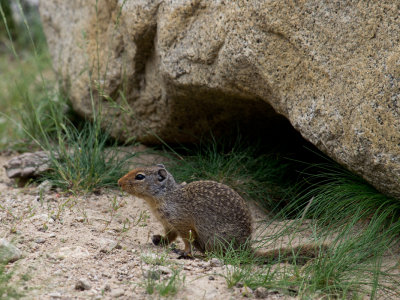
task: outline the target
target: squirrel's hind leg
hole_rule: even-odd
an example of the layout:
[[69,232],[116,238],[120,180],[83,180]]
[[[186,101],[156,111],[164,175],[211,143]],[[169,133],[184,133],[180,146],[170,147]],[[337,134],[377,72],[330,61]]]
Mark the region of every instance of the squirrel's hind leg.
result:
[[194,247],[198,248],[200,245],[198,241],[198,236],[196,231],[189,229],[191,230],[181,232],[179,233],[183,241],[185,246],[184,250],[176,250],[175,252],[180,255],[177,259],[193,259],[193,247]]
[[194,258],[192,254],[192,245],[187,239],[183,239],[185,245],[185,249],[183,251],[178,249],[175,250],[176,253],[179,254],[178,260],[179,259],[192,259]]

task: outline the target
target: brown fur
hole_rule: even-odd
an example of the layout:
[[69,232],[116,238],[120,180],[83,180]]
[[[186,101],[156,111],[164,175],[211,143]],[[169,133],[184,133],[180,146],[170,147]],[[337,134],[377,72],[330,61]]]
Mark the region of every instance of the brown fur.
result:
[[[226,185],[212,181],[198,181],[182,185],[176,183],[172,175],[167,171],[163,165],[159,165],[151,167],[134,169],[117,181],[123,190],[146,201],[155,216],[163,225],[165,232],[164,236],[154,235],[152,241],[156,244],[167,245],[180,236],[185,244],[184,257],[191,256],[192,245],[201,251],[216,251],[219,246],[229,244],[236,248],[248,245],[252,231],[252,222],[250,212],[245,202],[239,194]],[[316,250],[316,245],[304,245],[295,249],[276,249],[263,253],[256,253],[257,256],[262,256],[268,259],[276,258],[282,254],[294,253],[305,254]]]

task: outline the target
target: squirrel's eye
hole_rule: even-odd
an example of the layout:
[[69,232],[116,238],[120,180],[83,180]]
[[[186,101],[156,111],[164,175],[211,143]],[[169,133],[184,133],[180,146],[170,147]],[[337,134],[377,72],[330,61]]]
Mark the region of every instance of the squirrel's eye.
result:
[[135,180],[143,180],[145,177],[146,176],[142,174],[138,174],[135,176]]

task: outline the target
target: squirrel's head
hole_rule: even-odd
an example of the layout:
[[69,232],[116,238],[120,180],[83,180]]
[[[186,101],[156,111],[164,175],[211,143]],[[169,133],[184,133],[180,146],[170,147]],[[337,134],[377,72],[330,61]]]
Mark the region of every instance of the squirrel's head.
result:
[[124,176],[118,181],[118,185],[125,191],[135,196],[144,198],[162,196],[167,192],[174,190],[177,186],[177,185],[172,175],[165,169],[164,165],[159,164],[152,167],[142,168],[138,168],[131,171]]

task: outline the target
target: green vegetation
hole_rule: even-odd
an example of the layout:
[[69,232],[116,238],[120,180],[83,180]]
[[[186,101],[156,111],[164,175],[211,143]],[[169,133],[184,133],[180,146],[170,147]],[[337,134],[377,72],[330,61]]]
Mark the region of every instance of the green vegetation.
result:
[[267,286],[274,278],[274,273],[271,268],[272,265],[263,266],[263,262],[254,256],[254,252],[250,248],[245,246],[241,249],[235,249],[229,246],[223,251],[207,253],[209,259],[212,258],[218,258],[219,260],[224,262],[224,272],[220,275],[225,278],[228,288],[232,288],[239,285],[247,286],[253,289],[262,286]]
[[[168,297],[176,295],[179,290],[184,284],[185,280],[185,276],[181,272],[180,267],[173,263],[168,260],[168,252],[164,252],[159,255],[158,254],[150,253],[146,255],[142,255],[141,258],[143,262],[151,266],[151,268],[145,272],[144,270],[143,279],[141,286],[143,286],[147,294],[151,295],[156,292],[162,297]],[[169,264],[171,273],[163,277],[161,270],[156,266],[165,266]]]
[[5,265],[0,263],[0,299],[18,299],[22,297],[22,296],[10,282],[13,274],[11,271],[6,271]]
[[158,291],[159,295],[163,297],[172,296],[176,294],[181,286],[183,286],[185,279],[185,277],[180,274],[180,270],[176,269],[172,269],[172,274],[173,275],[166,279],[162,280],[161,280],[155,285],[155,289]]
[[25,18],[23,24],[14,24],[10,16],[8,0],[1,2],[0,13],[1,24],[0,35],[0,73],[8,75],[2,77],[0,84],[0,149],[28,150],[32,145],[29,134],[37,138],[39,123],[43,124],[43,128],[50,131],[54,129],[49,119],[48,110],[49,103],[58,101],[54,88],[55,84],[54,76],[51,70],[51,61],[46,48],[45,39],[37,12],[31,11],[29,21]]
[[[14,1],[7,0],[0,0],[0,16],[2,21],[0,24],[0,52],[9,52],[2,48],[22,50],[32,47],[32,41],[35,41],[35,47],[41,52],[45,50],[46,46],[46,41],[43,32],[40,19],[36,10],[30,8],[22,2],[18,0]],[[11,5],[13,1],[16,6],[18,14],[21,18],[23,22],[17,22],[13,19]],[[28,53],[29,51],[22,53],[24,54]]]
[[[296,208],[302,210],[306,204],[308,207],[306,216],[318,219],[321,225],[328,225],[332,223],[346,225],[351,218],[356,222],[368,219],[370,226],[375,226],[378,231],[386,227],[394,225],[400,215],[400,204],[398,200],[384,195],[379,192],[361,178],[346,170],[335,162],[325,158],[325,162],[319,164],[307,166],[303,172],[311,186],[302,189],[302,194],[289,205],[285,211],[292,211]],[[397,227],[392,230],[399,232]],[[313,198],[310,204],[308,201]]]
[[[382,271],[382,253],[375,258],[369,257],[369,253],[363,253],[364,247],[359,247],[358,241],[354,242],[350,239],[346,239],[335,245],[326,253],[322,252],[315,258],[310,258],[305,265],[297,264],[296,254],[289,264],[284,264],[278,260],[273,263],[262,264],[246,252],[229,250],[224,255],[212,254],[225,262],[224,270],[219,275],[225,278],[228,287],[232,288],[236,286],[246,286],[254,290],[259,287],[264,287],[270,290],[274,290],[286,295],[297,296],[303,299],[309,299],[318,296],[339,299],[359,299],[366,295],[374,298],[378,292],[387,296],[396,294],[397,282],[391,279],[388,272]],[[379,282],[384,278],[386,285]],[[374,248],[379,251],[379,247]]]
[[210,179],[226,183],[238,191],[245,199],[259,201],[262,205],[275,213],[272,219],[264,225],[269,230],[279,221],[281,229],[258,242],[265,245],[272,245],[282,237],[287,237],[291,240],[298,236],[312,233],[312,239],[319,243],[329,244],[329,250],[325,253],[322,249],[316,258],[310,258],[305,265],[300,264],[296,252],[290,261],[291,265],[282,265],[283,259],[263,264],[248,251],[228,249],[225,253],[213,253],[208,255],[222,259],[227,265],[226,271],[220,275],[225,278],[229,288],[241,284],[253,289],[261,286],[270,289],[276,289],[287,294],[294,294],[306,298],[315,295],[325,295],[342,299],[363,297],[366,293],[373,298],[379,293],[390,295],[400,292],[395,288],[398,279],[393,271],[398,265],[383,265],[383,258],[390,250],[399,235],[400,224],[399,220],[400,206],[397,200],[381,194],[363,180],[332,161],[317,155],[316,159],[324,162],[317,164],[302,163],[274,154],[260,154],[253,146],[246,147],[237,143],[229,149],[214,142],[203,147],[192,150],[185,149],[185,155],[174,155],[175,159],[168,163],[171,171],[179,181],[190,181],[202,179]]
[[[318,243],[327,242],[330,246],[326,253],[322,251],[304,265],[299,264],[295,255],[289,265],[280,260],[261,264],[250,251],[229,249],[224,253],[209,254],[225,261],[226,267],[222,274],[229,288],[241,284],[250,288],[265,287],[306,299],[317,296],[327,298],[360,298],[366,295],[374,298],[381,293],[386,295],[399,294],[397,278],[391,270],[399,266],[385,264],[383,259],[390,251],[400,232],[400,206],[399,201],[383,195],[358,177],[329,160],[319,164],[302,164],[279,152],[240,142],[232,143],[208,141],[194,149],[169,149],[168,154],[171,159],[166,165],[178,181],[191,181],[203,179],[215,180],[231,186],[247,200],[256,201],[274,215],[273,219],[264,226],[271,226],[275,222],[281,222],[281,228],[259,242],[270,245],[283,236],[293,237],[312,231],[312,238]],[[103,187],[112,187],[126,171],[127,162],[133,155],[118,151],[116,143],[100,125],[100,108],[93,109],[93,122],[74,122],[70,120],[68,100],[57,87],[40,23],[37,17],[26,21],[22,24],[14,24],[9,17],[8,1],[1,0],[0,58],[0,73],[5,74],[0,83],[0,150],[11,149],[24,151],[33,147],[50,152],[52,168],[41,180],[48,179],[64,190],[75,192],[91,192]],[[148,276],[144,285],[147,292],[152,295],[156,290],[160,296],[173,296],[185,280],[178,270],[174,270],[169,278],[162,280],[160,276]],[[0,271],[0,298],[19,296],[9,284],[11,274],[1,266]],[[156,264],[164,264],[163,259]]]
[[108,134],[102,131],[98,123],[87,123],[79,130],[73,126],[67,127],[63,126],[65,131],[59,133],[58,143],[53,147],[50,143],[42,147],[51,153],[52,171],[44,175],[42,179],[47,179],[51,180],[53,184],[60,187],[65,190],[90,192],[102,187],[115,187],[118,180],[120,178],[129,171],[127,162],[135,155],[130,153],[123,153],[117,149],[116,143],[107,146]]
[[[21,24],[15,23],[11,17],[11,12],[10,7],[11,1],[7,0],[0,0],[0,74],[2,74],[0,82],[0,150],[7,149],[25,150],[30,147],[31,142],[27,140],[27,136],[18,124],[22,124],[22,121],[29,122],[25,115],[19,114],[22,111],[28,114],[30,108],[25,105],[28,96],[34,101],[38,101],[43,98],[43,93],[40,87],[41,83],[38,71],[45,73],[46,70],[50,68],[50,61],[47,53],[44,48],[45,41],[39,20],[32,15],[31,33],[25,30],[25,24]],[[17,289],[18,282],[12,281],[13,273],[13,268],[6,268],[5,264],[0,264],[0,299],[18,299],[23,296]],[[35,57],[33,49],[29,46],[31,37],[35,39],[38,48],[41,52]],[[26,276],[22,276],[22,280],[28,279]],[[43,99],[39,101],[43,104]],[[51,84],[50,80],[46,83]]]
[[166,252],[164,252],[159,255],[154,254],[152,253],[142,254],[141,257],[142,261],[146,263],[146,264],[155,265],[166,265],[168,261],[168,253]]
[[[12,17],[12,13],[10,5],[10,1],[4,0],[0,0],[0,4],[1,10],[0,9],[1,14],[6,21],[7,26],[9,32],[15,32],[15,26],[14,21]],[[0,38],[3,39],[7,36],[7,32],[6,27],[3,23],[0,26]]]
[[[23,151],[35,146],[47,151],[51,156],[52,171],[45,174],[42,180],[48,179],[52,181],[53,185],[61,187],[65,190],[89,192],[102,187],[116,186],[117,180],[128,171],[126,162],[133,156],[128,153],[119,153],[116,142],[112,142],[107,132],[100,127],[100,112],[95,110],[93,104],[93,123],[73,124],[70,119],[68,101],[58,89],[52,73],[49,56],[45,46],[45,40],[38,16],[32,18],[32,22],[28,22],[25,16],[24,28],[16,27],[13,33],[7,25],[10,20],[3,14],[3,23],[9,39],[5,42],[12,53],[5,54],[12,60],[11,69],[8,59],[0,60],[0,67],[7,75],[6,80],[0,83],[0,91],[4,95],[5,101],[0,104],[1,111],[0,120],[0,135],[4,138],[0,140],[0,148],[10,148]],[[22,37],[15,42],[13,36]],[[24,52],[29,47],[30,51]]]
[[266,208],[271,209],[275,206],[277,202],[286,200],[294,192],[290,177],[290,164],[278,153],[262,153],[262,150],[256,146],[245,146],[245,143],[239,140],[235,142],[229,147],[222,143],[218,143],[214,140],[191,150],[186,148],[182,150],[185,152],[184,159],[176,159],[177,156],[171,156],[171,161],[166,163],[167,167],[178,181],[213,180],[226,184],[234,189],[246,199],[256,201]]
[[389,253],[400,233],[400,223],[399,219],[400,207],[398,200],[381,194],[359,177],[346,170],[333,161],[326,159],[325,163],[309,166],[304,172],[308,182],[313,182],[309,187],[302,189],[302,193],[281,211],[282,216],[298,211],[298,217],[315,220],[315,226],[318,230],[317,235],[321,238],[326,238],[331,241],[332,246],[328,256],[323,256],[314,264],[310,265],[305,269],[314,282],[307,284],[313,291],[319,290],[327,294],[338,294],[347,295],[354,292],[362,292],[361,288],[370,289],[373,296],[380,290],[399,293],[394,283],[398,278],[390,275],[397,265],[383,266],[382,261],[384,254]]

